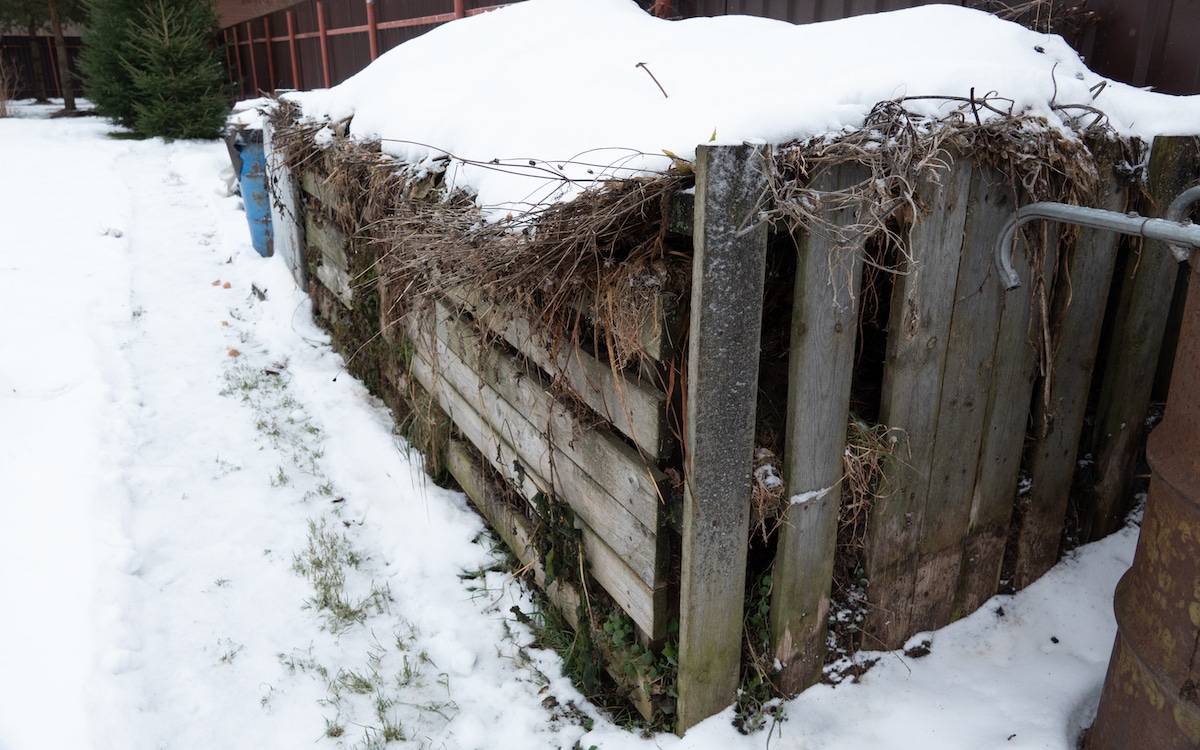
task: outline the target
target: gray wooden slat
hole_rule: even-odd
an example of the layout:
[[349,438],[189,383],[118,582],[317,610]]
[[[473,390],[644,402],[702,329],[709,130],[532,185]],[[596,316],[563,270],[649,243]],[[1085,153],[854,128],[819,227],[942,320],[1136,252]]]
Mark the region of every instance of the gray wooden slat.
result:
[[[410,333],[416,347],[411,366],[412,374],[422,386],[437,397],[440,405],[464,435],[521,494],[530,500],[539,492],[552,495],[571,465],[565,458],[562,474],[548,471],[545,456],[539,455],[536,440],[531,444],[529,434],[537,432],[514,411],[503,412],[503,418],[492,422],[478,411],[482,405],[478,399],[461,394],[446,377],[446,370],[456,366],[436,353],[431,330],[423,333],[414,321]],[[588,570],[643,631],[656,638],[665,634],[665,586],[649,586],[642,577],[657,575],[660,558],[654,536],[629,539],[628,552],[632,558],[629,562],[600,539],[600,534],[592,529],[583,513],[575,508],[583,532]],[[591,491],[599,493],[604,491],[585,476],[572,475],[571,479],[585,485],[591,483]],[[611,516],[595,515],[590,520],[603,523],[613,520]],[[486,405],[503,408],[498,399],[489,398]],[[621,538],[621,532],[605,529],[611,537]],[[643,527],[640,534],[649,534]]]
[[[854,366],[863,252],[863,237],[848,246],[816,233],[797,238],[797,264],[788,371],[789,390],[783,467],[787,496],[799,498],[810,492],[819,494],[788,506],[780,527],[776,557],[772,575],[771,627],[776,659],[782,666],[778,685],[787,694],[796,694],[820,678],[826,650],[826,635],[837,532],[851,382]],[[816,190],[833,191],[864,179],[867,171],[857,164],[843,164],[811,183]],[[857,221],[851,211],[825,210],[826,221],[844,227]]]
[[961,614],[954,609],[963,560],[963,546],[969,527],[990,390],[993,385],[993,364],[1002,309],[1003,285],[994,269],[994,244],[1014,209],[1011,185],[998,173],[977,166],[972,171],[966,217],[961,236],[961,254],[939,398],[928,488],[918,548],[919,562],[915,580],[910,630],[916,632],[941,628]]
[[648,529],[657,529],[666,495],[670,490],[670,480],[653,464],[646,461],[632,448],[605,426],[583,423],[565,406],[558,402],[538,370],[525,366],[513,358],[511,354],[485,342],[474,327],[462,321],[448,305],[439,304],[438,323],[439,351],[443,345],[465,363],[481,382],[491,388],[539,431],[556,450],[568,458],[610,494],[617,503]]
[[626,376],[581,350],[560,351],[527,321],[515,315],[502,304],[483,300],[478,292],[455,290],[447,298],[469,312],[486,327],[502,336],[512,346],[553,377],[562,374],[583,402],[612,423],[617,430],[631,438],[646,455],[659,460],[665,459],[673,449],[666,413],[666,397],[660,390],[634,376]]
[[[1041,396],[1043,388],[1036,388],[1032,420],[1033,440],[1027,458],[1031,484],[1016,533],[1013,585],[1020,590],[1044,574],[1056,563],[1068,503],[1096,355],[1120,237],[1114,232],[1082,228],[1076,241],[1062,259],[1052,305],[1052,358],[1048,375],[1049,381],[1049,404]],[[1109,176],[1109,188],[1102,208],[1122,212],[1126,201],[1125,189]]]
[[870,518],[865,566],[869,582],[868,596],[871,606],[863,628],[873,648],[900,647],[912,631],[918,544],[925,517],[941,386],[956,288],[971,169],[969,161],[959,159],[941,177],[941,185],[924,185],[923,198],[930,211],[910,229],[908,247],[910,260],[905,273],[896,278],[892,296],[880,418],[880,422],[903,434],[895,459],[891,462],[886,494],[876,500]]

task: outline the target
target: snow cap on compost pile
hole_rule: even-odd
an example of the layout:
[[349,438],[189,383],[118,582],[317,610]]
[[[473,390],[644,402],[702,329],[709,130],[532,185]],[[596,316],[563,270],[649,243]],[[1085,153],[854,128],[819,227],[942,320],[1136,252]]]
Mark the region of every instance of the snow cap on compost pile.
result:
[[651,17],[630,0],[531,0],[448,24],[389,51],[362,72],[333,89],[293,95],[309,118],[352,118],[350,136],[364,140],[383,139],[383,150],[410,164],[447,169],[447,188],[468,188],[482,205],[503,213],[550,200],[569,198],[597,179],[667,169],[673,163],[664,150],[690,160],[698,143],[759,139],[774,143],[857,129],[877,102],[902,98],[908,111],[942,118],[971,98],[988,104],[974,108],[981,117],[1028,114],[1044,117],[1048,126],[1070,128],[1064,117],[1104,118],[1118,133],[1143,136],[1194,132],[1200,119],[1200,97],[1172,97],[1112,82],[1090,71],[1065,41],[971,9],[936,5],[807,25],[740,16],[667,21]]

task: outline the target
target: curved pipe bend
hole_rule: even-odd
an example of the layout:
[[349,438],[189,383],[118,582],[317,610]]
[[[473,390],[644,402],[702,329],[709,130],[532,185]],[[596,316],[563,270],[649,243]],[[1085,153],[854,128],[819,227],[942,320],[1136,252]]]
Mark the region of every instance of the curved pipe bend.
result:
[[1168,242],[1176,259],[1181,262],[1189,256],[1186,247],[1200,247],[1200,226],[1184,220],[1190,206],[1200,201],[1200,184],[1181,193],[1169,206],[1165,218],[1149,218],[1134,214],[1122,214],[1102,209],[1083,207],[1051,202],[1037,202],[1024,207],[1005,224],[995,249],[995,256],[1006,290],[1017,288],[1022,283],[1012,263],[1012,253],[1018,229],[1026,223],[1036,220],[1051,220],[1118,232]]

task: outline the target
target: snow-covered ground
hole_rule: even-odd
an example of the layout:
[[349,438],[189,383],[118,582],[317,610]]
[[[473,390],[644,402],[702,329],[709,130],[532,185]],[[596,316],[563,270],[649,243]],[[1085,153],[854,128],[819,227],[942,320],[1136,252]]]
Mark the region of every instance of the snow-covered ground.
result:
[[[1077,551],[1026,592],[996,599],[965,620],[930,635],[933,651],[922,659],[887,653],[858,683],[815,687],[785,705],[786,720],[768,732],[739,736],[726,712],[703,723],[683,737],[644,736],[614,727],[561,677],[557,656],[535,648],[511,607],[531,608],[521,585],[502,569],[465,497],[426,483],[417,460],[393,434],[389,414],[343,368],[280,259],[255,255],[240,204],[223,181],[229,158],[220,143],[117,140],[99,118],[45,120],[48,109],[21,104],[17,119],[0,120],[0,492],[0,750],[375,747],[403,735],[389,747],[755,750],[1033,748],[1070,749],[1095,709],[1115,626],[1111,610],[1112,588],[1132,559],[1136,528]],[[323,579],[326,595],[341,596],[349,613],[337,621],[319,607],[312,579],[336,560],[344,562],[345,583]]]

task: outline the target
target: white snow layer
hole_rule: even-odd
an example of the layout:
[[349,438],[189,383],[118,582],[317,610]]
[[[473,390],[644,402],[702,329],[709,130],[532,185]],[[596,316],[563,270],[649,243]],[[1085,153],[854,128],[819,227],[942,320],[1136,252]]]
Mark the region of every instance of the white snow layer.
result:
[[1061,126],[1063,112],[1051,105],[1086,105],[1104,113],[1115,130],[1126,135],[1191,134],[1200,131],[1200,96],[1175,97],[1137,89],[1093,74],[1060,36],[1038,33],[972,9],[938,4],[805,26],[741,15],[669,21],[647,15],[631,0],[528,0],[511,6],[444,25],[387,52],[360,73],[332,89],[293,94],[309,118],[352,118],[351,135],[364,139],[383,139],[383,150],[410,164],[442,169],[437,160],[449,154],[448,186],[476,191],[478,203],[499,213],[570,196],[596,178],[671,167],[664,150],[691,160],[698,144],[762,140],[772,143],[857,128],[876,103],[908,96],[906,108],[938,117],[965,106],[962,100],[974,96],[1006,111],[1043,117],[1051,126]]

